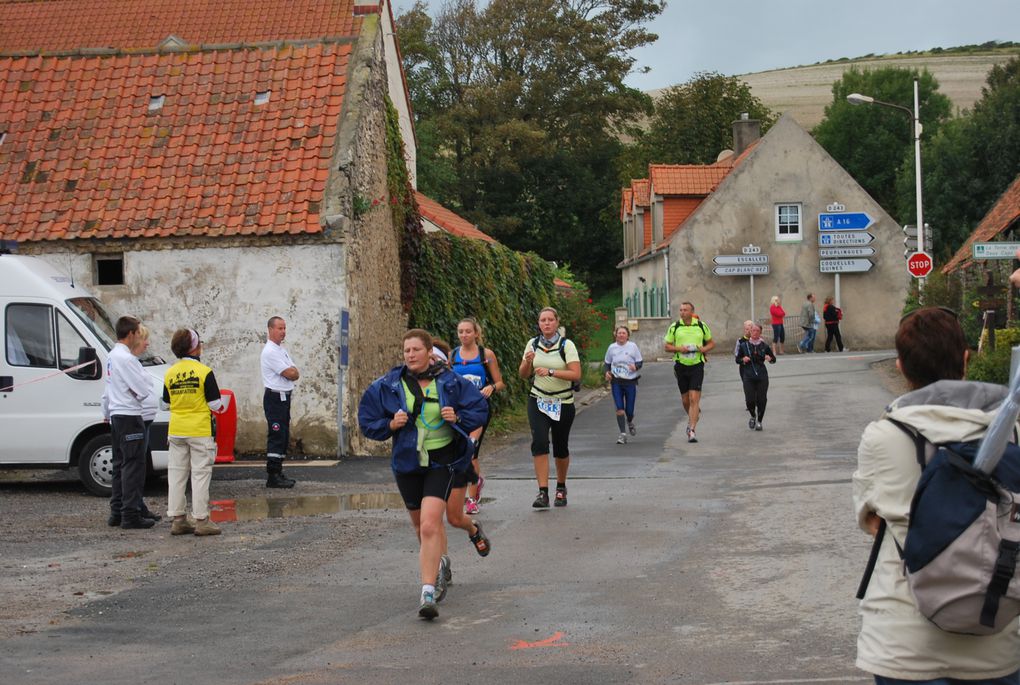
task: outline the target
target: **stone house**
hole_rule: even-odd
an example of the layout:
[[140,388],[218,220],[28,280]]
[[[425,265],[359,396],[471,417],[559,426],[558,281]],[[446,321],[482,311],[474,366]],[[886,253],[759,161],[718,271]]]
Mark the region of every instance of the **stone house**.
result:
[[[712,165],[649,165],[649,178],[636,180],[622,192],[621,215],[625,257],[619,264],[625,301],[617,314],[617,321],[631,321],[634,339],[649,356],[663,356],[662,339],[671,319],[677,318],[681,301],[690,301],[712,330],[720,350],[731,349],[748,317],[765,323],[766,338],[771,334],[768,317],[770,297],[779,294],[787,314],[787,344],[800,338],[799,311],[808,291],[815,294],[819,311],[824,297],[833,295],[844,312],[841,328],[847,348],[890,348],[910,280],[902,256],[902,234],[899,226],[814,139],[789,116],[784,116],[761,138],[757,121],[734,121],[734,151],[724,151]],[[866,230],[832,231],[827,224],[820,231],[820,216],[863,214],[873,220]]]
[[[153,352],[170,359],[169,337],[178,326],[194,326],[206,341],[205,356],[223,386],[235,391],[239,413],[237,450],[263,451],[265,430],[259,360],[268,317],[279,314],[288,321],[287,344],[302,374],[293,408],[293,452],[318,456],[371,451],[356,429],[356,401],[369,382],[393,361],[393,346],[407,324],[400,298],[399,236],[387,204],[386,95],[398,111],[412,181],[414,165],[414,137],[389,4],[360,5],[351,0],[198,1],[96,0],[83,18],[80,1],[56,0],[42,3],[0,2],[0,239],[17,241],[19,252],[46,258],[97,295],[112,312],[137,314],[153,330]],[[341,324],[349,320],[348,366],[341,366]]]

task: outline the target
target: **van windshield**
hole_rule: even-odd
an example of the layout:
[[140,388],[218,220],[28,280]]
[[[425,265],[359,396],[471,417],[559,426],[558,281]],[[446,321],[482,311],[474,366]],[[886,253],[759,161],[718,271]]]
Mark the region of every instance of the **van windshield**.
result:
[[[66,300],[66,303],[69,307],[93,333],[108,352],[113,348],[117,341],[115,328],[109,315],[98,300],[88,297],[80,297]],[[143,366],[152,366],[164,363],[162,359],[147,351],[139,358]]]

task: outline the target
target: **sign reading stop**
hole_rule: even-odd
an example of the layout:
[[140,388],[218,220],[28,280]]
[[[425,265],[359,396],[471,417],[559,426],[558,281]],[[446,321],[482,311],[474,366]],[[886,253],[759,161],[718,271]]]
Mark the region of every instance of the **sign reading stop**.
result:
[[923,278],[929,275],[933,269],[933,261],[931,255],[926,252],[916,252],[909,257],[907,261],[908,272],[915,278]]

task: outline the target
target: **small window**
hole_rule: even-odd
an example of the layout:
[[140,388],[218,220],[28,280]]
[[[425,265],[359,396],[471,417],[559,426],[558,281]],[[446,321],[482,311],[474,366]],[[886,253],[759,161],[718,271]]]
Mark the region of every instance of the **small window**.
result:
[[94,255],[94,283],[99,286],[110,285],[124,285],[123,253],[120,253],[105,255]]
[[800,241],[803,239],[802,230],[802,205],[798,203],[796,204],[777,204],[775,207],[775,229],[777,242],[787,242]]
[[57,319],[57,332],[59,369],[67,369],[77,364],[80,348],[88,345],[78,332],[64,316],[58,312]]
[[270,93],[272,92],[268,91],[263,91],[255,93],[254,104],[257,105],[263,105],[268,103],[270,99]]
[[56,367],[56,358],[50,307],[45,305],[15,304],[7,307],[6,314],[6,336],[5,345],[7,362],[12,366],[50,368]]
[[149,102],[148,109],[149,111],[153,111],[160,110],[164,106],[165,100],[165,95],[157,95],[151,97]]

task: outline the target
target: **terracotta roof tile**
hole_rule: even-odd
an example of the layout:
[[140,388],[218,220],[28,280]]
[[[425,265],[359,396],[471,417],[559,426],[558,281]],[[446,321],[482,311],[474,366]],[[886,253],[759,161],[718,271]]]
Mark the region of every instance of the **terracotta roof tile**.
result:
[[652,190],[655,194],[664,196],[671,195],[706,196],[711,193],[732,169],[732,166],[690,165],[654,165],[649,165],[649,174]]
[[[363,10],[356,17],[354,0],[217,0],[214,4],[204,0],[89,0],[86,12],[80,0],[51,0],[27,2],[22,0],[0,0],[0,45],[4,52],[66,51],[81,48],[136,48],[154,50],[168,36],[173,35],[189,44],[230,44],[356,36],[360,32]],[[216,62],[210,62],[204,74],[214,73]],[[235,74],[240,74],[241,64],[233,64]],[[254,62],[257,56],[251,55],[248,61]]]
[[[295,233],[319,232],[318,204],[328,176],[333,137],[322,134],[337,124],[326,112],[342,103],[351,44],[328,43],[223,51],[0,59],[0,101],[12,106],[0,115],[0,128],[8,133],[0,149],[0,196],[11,201],[0,203],[0,237],[24,241],[80,238]],[[244,67],[236,82],[196,89],[183,105],[179,94],[196,85],[206,67],[219,61]],[[297,61],[328,69],[333,79],[327,84],[307,83]],[[273,92],[266,105],[254,105],[251,96],[262,82]],[[155,93],[166,95],[162,109],[148,111],[149,97]],[[259,138],[275,144],[270,149],[258,149]],[[301,146],[289,145],[295,134]],[[281,175],[263,172],[284,169]]]
[[973,263],[972,254],[972,245],[976,242],[988,242],[1007,230],[1020,220],[1020,175],[1013,182],[1000,197],[957,252],[941,270],[946,274],[962,267],[968,267]]
[[650,183],[649,179],[631,180],[631,186],[633,190],[634,206],[646,207],[650,207]]
[[623,188],[621,196],[621,221],[633,210],[633,188]]
[[419,192],[415,192],[415,197],[422,217],[426,219],[441,229],[455,236],[481,240],[494,243],[499,242],[487,235],[465,219]]

